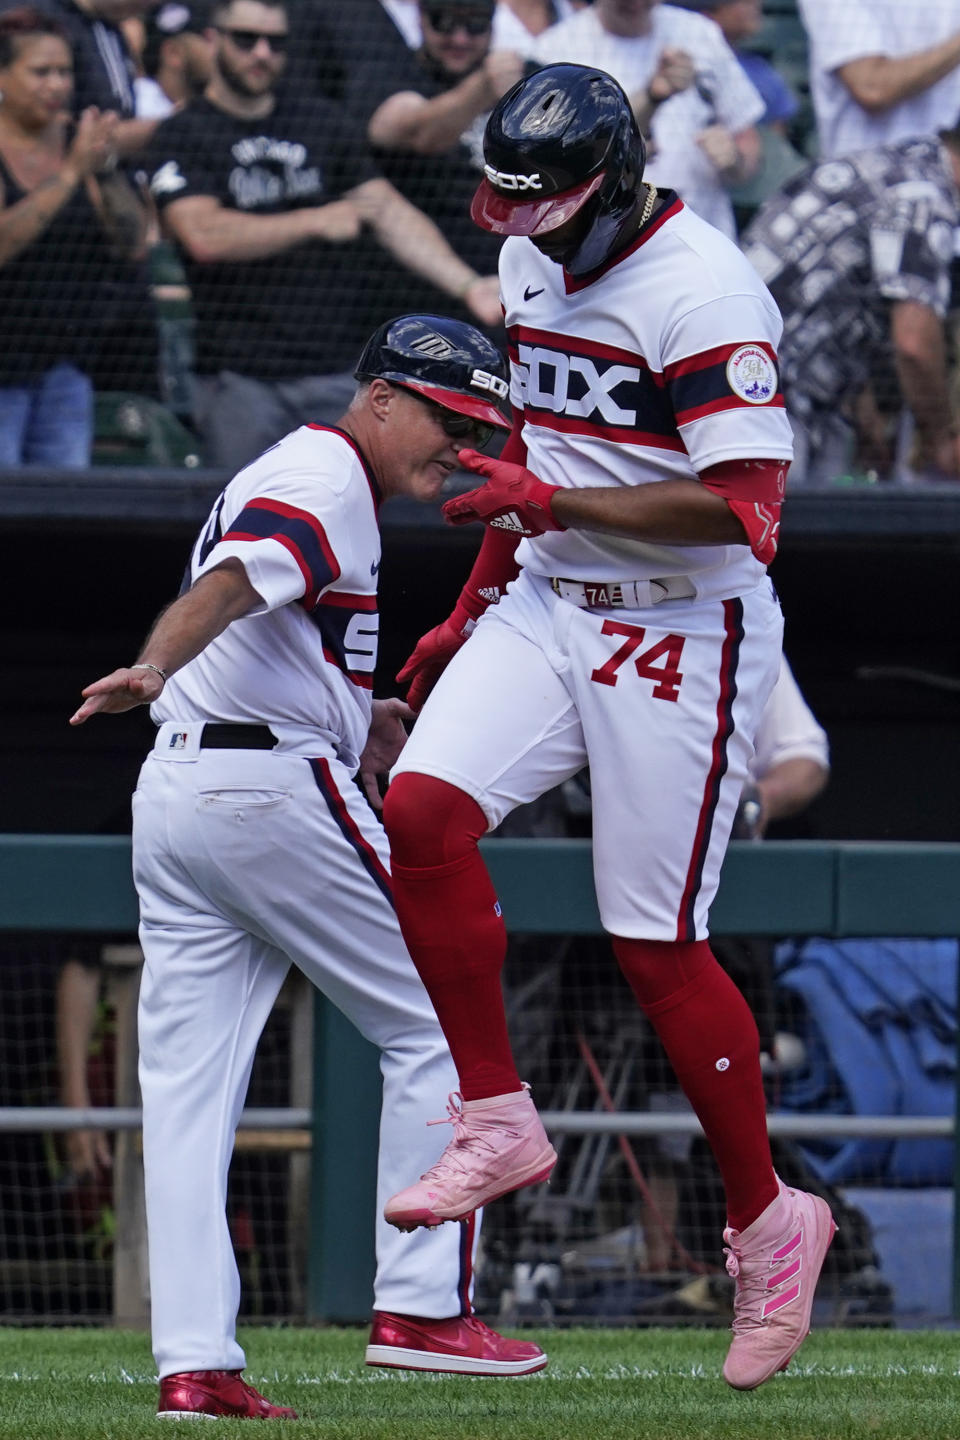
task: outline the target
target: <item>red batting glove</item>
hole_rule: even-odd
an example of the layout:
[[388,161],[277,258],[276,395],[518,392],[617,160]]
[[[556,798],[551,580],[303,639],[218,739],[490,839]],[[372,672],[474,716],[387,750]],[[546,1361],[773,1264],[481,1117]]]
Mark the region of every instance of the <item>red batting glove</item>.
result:
[[454,526],[480,521],[494,528],[525,536],[533,536],[566,528],[553,516],[551,502],[560,487],[548,485],[523,466],[489,457],[473,450],[461,450],[458,457],[461,466],[486,477],[486,483],[479,488],[449,500],[442,508],[445,519]]
[[459,600],[452,614],[444,621],[422,637],[396,678],[399,683],[409,683],[407,702],[412,709],[419,712],[444,669],[465,642],[476,623],[475,619]]

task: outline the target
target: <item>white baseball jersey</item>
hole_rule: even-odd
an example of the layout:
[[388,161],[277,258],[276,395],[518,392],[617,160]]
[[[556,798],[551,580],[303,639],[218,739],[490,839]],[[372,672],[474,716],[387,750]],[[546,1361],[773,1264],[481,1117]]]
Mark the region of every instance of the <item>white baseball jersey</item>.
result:
[[184,583],[185,588],[229,557],[240,559],[263,604],[231,625],[196,658],[172,676],[150,711],[155,722],[204,720],[271,725],[287,749],[315,754],[318,735],[331,742],[344,762],[355,767],[369,727],[378,638],[377,583],[382,548],[377,518],[380,493],[353,439],[335,428],[307,425],[291,433],[241,471],[224,489],[195,545]]
[[[547,483],[563,487],[633,486],[680,477],[691,478],[718,462],[752,458],[791,459],[792,435],[779,385],[776,350],[783,324],[771,296],[737,247],[669,194],[667,204],[641,231],[634,243],[588,283],[575,281],[524,238],[508,238],[501,253],[500,272],[512,374],[511,400],[515,415],[522,413],[529,468]],[[655,544],[578,529],[522,540],[516,556],[525,568],[542,575],[585,580],[643,579],[682,575],[692,578],[698,599],[739,594],[757,585],[765,572],[746,545],[697,547]]]
[[799,0],[799,9],[810,41],[810,77],[821,156],[830,158],[920,135],[930,135],[954,125],[960,112],[960,66],[925,89],[877,112],[868,112],[853,97],[835,72],[850,62],[873,56],[901,59],[944,42],[960,31],[960,8],[951,0],[928,0],[915,4],[905,4],[900,0]]
[[781,655],[778,677],[762,715],[756,738],[756,752],[750,768],[752,778],[762,778],[776,766],[788,760],[799,758],[810,759],[828,769],[830,762],[828,737],[804,698],[785,656]]
[[[664,545],[573,529],[523,540],[516,553],[523,569],[498,604],[490,606],[434,688],[394,772],[415,771],[446,781],[474,798],[493,829],[515,808],[591,765],[594,872],[601,922],[614,935],[672,941],[703,939],[760,716],[776,677],[783,623],[769,580],[747,546]],[[506,240],[499,269],[510,347],[514,410],[521,415],[530,469],[546,482],[563,487],[640,485],[687,476],[725,460],[791,457],[791,433],[779,390],[775,348],[781,330],[778,312],[758,277],[734,245],[670,195],[664,208],[608,266],[578,283],[523,238]],[[688,577],[696,593],[634,609],[576,604],[554,592],[546,577],[596,581]]]

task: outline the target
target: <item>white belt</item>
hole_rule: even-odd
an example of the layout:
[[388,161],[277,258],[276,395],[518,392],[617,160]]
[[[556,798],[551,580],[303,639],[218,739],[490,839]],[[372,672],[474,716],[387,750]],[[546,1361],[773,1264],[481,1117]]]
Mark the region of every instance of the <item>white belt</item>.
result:
[[644,609],[667,600],[695,597],[696,591],[691,580],[685,576],[669,576],[649,580],[627,581],[581,581],[555,577],[550,579],[551,588],[561,598],[582,608],[617,608]]

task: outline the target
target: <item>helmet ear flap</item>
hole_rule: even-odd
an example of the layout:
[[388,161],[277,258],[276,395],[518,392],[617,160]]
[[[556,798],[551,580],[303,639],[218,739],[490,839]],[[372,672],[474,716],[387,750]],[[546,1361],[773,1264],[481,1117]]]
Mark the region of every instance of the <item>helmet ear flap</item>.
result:
[[563,262],[570,276],[582,276],[599,267],[615,249],[620,231],[635,211],[646,160],[646,150],[642,135],[635,124],[631,127],[623,126],[610,154],[607,180],[583,209],[591,217],[578,246]]

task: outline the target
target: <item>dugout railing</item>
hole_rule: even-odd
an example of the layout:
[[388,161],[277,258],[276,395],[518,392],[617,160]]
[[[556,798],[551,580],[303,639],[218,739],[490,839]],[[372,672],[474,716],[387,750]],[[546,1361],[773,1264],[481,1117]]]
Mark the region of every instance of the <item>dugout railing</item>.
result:
[[[713,933],[836,937],[953,936],[960,934],[960,844],[771,841],[759,845],[736,841],[730,846],[712,916]],[[311,1186],[306,1311],[310,1320],[362,1321],[368,1317],[372,1271],[371,1238],[379,1088],[376,1052],[318,995],[314,1006],[313,1093],[310,1107],[245,1111],[241,1124],[246,1131],[309,1131]],[[130,871],[130,843],[126,837],[0,835],[0,931],[134,936],[138,919]],[[515,934],[592,935],[601,931],[594,894],[588,840],[490,840],[483,846],[510,930]],[[797,1136],[954,1136],[955,1116],[769,1115],[770,1134]],[[129,1106],[83,1111],[49,1107],[0,1109],[0,1130],[51,1131],[91,1126],[124,1132],[139,1128],[140,1110]],[[547,1130],[580,1135],[602,1132],[633,1136],[696,1131],[694,1117],[640,1112],[613,1115],[544,1111]],[[955,1205],[952,1268],[954,1313],[960,1318],[960,1219]],[[960,1177],[960,1161],[955,1161],[954,1190]]]

